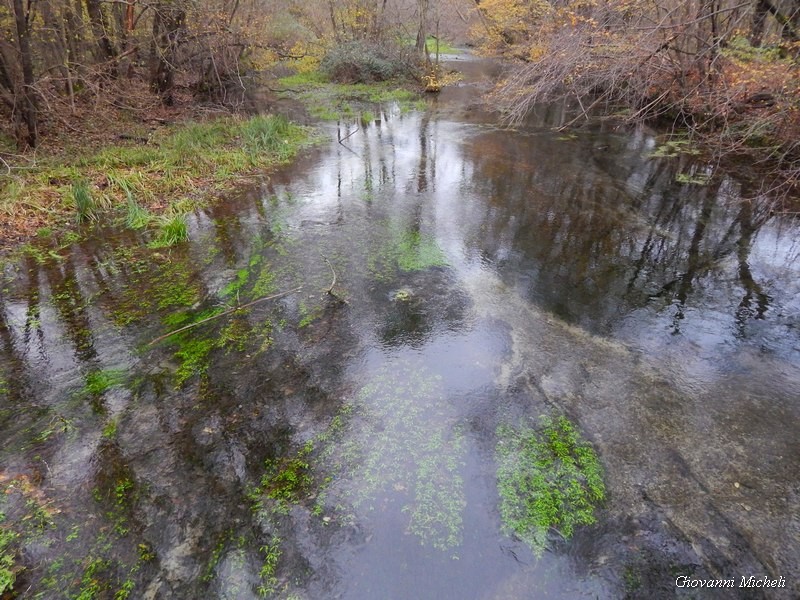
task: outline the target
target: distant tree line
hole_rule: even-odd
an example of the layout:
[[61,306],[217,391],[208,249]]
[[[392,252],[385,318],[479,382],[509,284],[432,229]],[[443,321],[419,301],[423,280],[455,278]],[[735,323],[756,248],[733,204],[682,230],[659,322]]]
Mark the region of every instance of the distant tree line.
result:
[[424,45],[430,0],[329,0],[307,3],[291,0],[0,0],[0,116],[9,118],[19,148],[36,147],[42,120],[74,109],[77,101],[112,99],[114,86],[122,82],[143,82],[166,105],[172,105],[179,80],[193,92],[223,100],[230,87],[244,88],[247,76],[283,58],[321,57],[326,48],[354,39],[378,40],[398,33],[398,27],[410,24],[411,32]]

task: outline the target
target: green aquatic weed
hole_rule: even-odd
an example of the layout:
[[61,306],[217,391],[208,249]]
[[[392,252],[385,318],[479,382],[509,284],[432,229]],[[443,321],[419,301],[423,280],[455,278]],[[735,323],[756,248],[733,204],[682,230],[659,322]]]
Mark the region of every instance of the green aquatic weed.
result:
[[502,424],[497,431],[496,459],[498,464],[497,479],[500,502],[500,512],[504,530],[515,535],[528,544],[537,555],[541,555],[546,547],[548,533],[555,529],[565,538],[571,537],[576,526],[595,524],[595,510],[605,497],[602,466],[593,448],[582,439],[570,421],[562,416],[555,419],[543,416],[541,429],[537,430],[524,426],[518,428]]

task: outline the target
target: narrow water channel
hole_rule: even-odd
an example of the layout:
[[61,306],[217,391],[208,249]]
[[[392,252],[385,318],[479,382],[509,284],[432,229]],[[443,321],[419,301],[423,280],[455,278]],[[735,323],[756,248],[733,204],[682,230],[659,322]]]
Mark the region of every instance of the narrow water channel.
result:
[[[800,592],[800,228],[793,217],[772,212],[770,199],[731,172],[700,186],[679,176],[703,171],[692,156],[654,157],[662,141],[653,132],[616,130],[605,124],[560,134],[547,127],[561,117],[545,110],[523,128],[506,130],[479,109],[475,85],[448,89],[422,112],[383,106],[369,120],[328,127],[332,140],[294,165],[190,218],[190,243],[169,249],[148,249],[146,233],[110,229],[74,245],[57,243],[5,269],[0,294],[0,526],[16,533],[17,589],[24,598],[114,598],[475,599],[691,597],[792,598]],[[552,533],[540,553],[503,527],[498,488],[498,449],[505,426],[537,426],[542,416],[565,415],[598,453],[608,494],[591,526],[578,526],[569,540]],[[785,577],[783,589],[685,590],[674,585],[680,575],[695,578]],[[165,333],[211,317],[182,333],[150,344]],[[220,316],[223,310],[274,295],[278,297]]]

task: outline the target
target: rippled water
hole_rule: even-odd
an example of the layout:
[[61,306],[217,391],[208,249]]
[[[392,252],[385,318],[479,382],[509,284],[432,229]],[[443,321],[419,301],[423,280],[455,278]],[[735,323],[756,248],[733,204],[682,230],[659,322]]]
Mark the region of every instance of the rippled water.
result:
[[[800,469],[800,405],[800,229],[791,217],[773,213],[755,186],[727,173],[704,186],[679,183],[675,175],[704,169],[689,157],[653,158],[660,139],[647,130],[628,132],[599,125],[564,134],[544,126],[562,118],[558,110],[543,111],[524,128],[504,130],[476,105],[479,90],[472,84],[446,91],[422,113],[383,107],[376,119],[331,127],[332,141],[293,166],[191,218],[189,244],[171,249],[150,250],[147,234],[108,230],[74,245],[54,243],[5,271],[0,318],[1,527],[17,532],[17,586],[23,597],[172,598],[560,598],[694,597],[675,587],[675,577],[785,576],[788,587],[766,596],[791,597],[800,591]],[[543,414],[566,414],[594,446],[605,469],[608,498],[594,526],[579,528],[569,541],[553,535],[541,558],[502,527],[494,456],[500,424],[536,424]],[[208,321],[151,345],[162,334],[249,301],[298,288],[302,289]],[[478,80],[486,65],[463,65]],[[759,597],[755,590],[735,590],[743,598]]]

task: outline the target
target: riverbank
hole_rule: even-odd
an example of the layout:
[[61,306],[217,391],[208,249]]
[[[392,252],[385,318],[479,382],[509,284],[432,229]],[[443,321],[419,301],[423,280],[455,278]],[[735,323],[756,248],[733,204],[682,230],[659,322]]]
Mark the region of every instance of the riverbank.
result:
[[72,226],[102,221],[122,224],[133,229],[154,229],[155,241],[162,235],[164,226],[215,197],[243,177],[260,174],[263,170],[289,160],[315,140],[312,130],[292,123],[280,115],[260,115],[252,117],[216,115],[212,118],[160,124],[156,127],[123,125],[99,138],[97,149],[88,149],[80,139],[69,139],[62,147],[54,144],[36,155],[18,157],[8,168],[8,179],[0,194],[0,212],[3,216],[0,243],[5,252],[35,237],[44,238]]
[[115,111],[102,115],[86,114],[79,131],[70,126],[53,129],[35,154],[15,155],[11,140],[0,140],[0,158],[7,175],[0,189],[0,253],[8,254],[21,248],[36,253],[31,244],[38,239],[51,240],[55,235],[69,243],[87,234],[86,226],[102,222],[146,231],[152,244],[168,245],[185,237],[185,214],[210,203],[243,180],[265,177],[268,170],[293,159],[305,149],[320,141],[320,134],[311,126],[298,124],[279,113],[288,105],[286,112],[308,114],[295,120],[305,122],[345,119],[369,121],[374,118],[376,104],[396,101],[406,110],[419,107],[419,94],[403,82],[345,85],[332,83],[317,72],[278,79],[281,100],[276,102],[274,92],[266,91],[268,98],[259,98],[263,108],[283,103],[276,111],[250,116],[219,109],[203,111],[201,107],[189,104],[155,111]]

